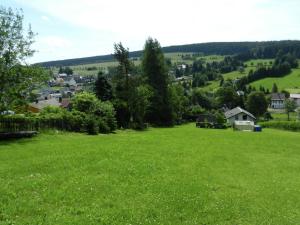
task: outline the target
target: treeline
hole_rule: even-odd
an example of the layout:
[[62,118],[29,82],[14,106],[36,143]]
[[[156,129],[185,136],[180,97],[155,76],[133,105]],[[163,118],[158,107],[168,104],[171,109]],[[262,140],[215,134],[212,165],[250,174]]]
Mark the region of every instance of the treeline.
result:
[[[234,55],[239,54],[240,59],[247,60],[251,58],[274,58],[279,50],[280,49],[285,52],[283,53],[292,52],[298,57],[300,57],[300,41],[268,41],[266,42],[219,42],[205,43],[182,45],[165,47],[161,48],[164,53],[181,52],[190,52],[201,53],[205,55]],[[70,66],[75,65],[97,63],[110,61],[114,61],[114,54],[98,56],[80,58],[61,60],[38,63],[44,67],[51,67]],[[129,57],[137,58],[142,56],[142,51],[134,51],[129,53]]]
[[214,80],[221,79],[222,81],[222,74],[224,73],[228,73],[239,69],[244,67],[244,65],[242,61],[238,60],[238,58],[229,56],[227,56],[221,61],[206,62],[201,59],[195,60],[191,66],[185,64],[186,68],[184,70],[176,68],[175,75],[177,77],[184,76],[182,75],[192,74],[193,78],[192,85],[194,87],[200,87],[206,85],[208,81],[212,81]]
[[289,54],[287,53],[293,54],[296,58],[300,58],[300,41],[276,41],[272,42],[258,42],[262,44],[259,44],[255,47],[243,52],[237,54],[236,57],[239,60],[246,61],[252,59],[269,59],[277,57],[279,52],[281,55],[285,54]]

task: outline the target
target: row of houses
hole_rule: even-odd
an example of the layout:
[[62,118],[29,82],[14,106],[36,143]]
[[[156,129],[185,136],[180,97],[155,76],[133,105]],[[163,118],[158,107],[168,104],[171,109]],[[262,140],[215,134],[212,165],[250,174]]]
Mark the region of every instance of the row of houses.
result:
[[95,82],[95,76],[86,76],[74,75],[72,74],[68,75],[64,73],[60,74],[58,74],[53,77],[48,83],[50,87],[59,86],[71,87],[75,87],[93,83]]
[[70,105],[71,101],[70,98],[58,98],[60,99],[54,98],[49,98],[51,99],[42,100],[38,100],[35,102],[29,104],[28,107],[28,111],[32,112],[33,113],[37,113],[41,112],[44,108],[49,107],[47,106],[60,107],[68,110],[70,109]]
[[[271,96],[271,102],[270,107],[274,109],[284,109],[285,107],[285,105],[284,104],[286,99],[285,94],[281,93],[272,93]],[[299,106],[300,108],[300,94],[290,94],[290,96],[289,98],[295,102],[298,108]]]

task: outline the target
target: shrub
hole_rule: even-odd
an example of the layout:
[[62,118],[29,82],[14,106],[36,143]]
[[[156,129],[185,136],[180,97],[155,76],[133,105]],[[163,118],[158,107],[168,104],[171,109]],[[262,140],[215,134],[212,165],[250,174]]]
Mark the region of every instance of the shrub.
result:
[[108,128],[110,133],[111,132],[117,129],[117,123],[115,115],[116,114],[113,106],[112,103],[108,102],[109,101],[103,102],[99,101],[95,106],[93,113],[97,118],[99,120],[101,119],[106,125]]
[[35,118],[31,117],[26,117],[23,115],[10,115],[8,116],[1,116],[0,119],[0,132],[9,132],[28,131],[35,130],[37,126],[37,122]]
[[91,116],[87,116],[85,119],[85,127],[88,134],[93,135],[97,135],[99,131],[98,121],[94,118]]
[[100,118],[99,120],[98,118],[98,124],[99,132],[102,133],[110,133],[112,131],[110,127],[109,127],[107,123]]

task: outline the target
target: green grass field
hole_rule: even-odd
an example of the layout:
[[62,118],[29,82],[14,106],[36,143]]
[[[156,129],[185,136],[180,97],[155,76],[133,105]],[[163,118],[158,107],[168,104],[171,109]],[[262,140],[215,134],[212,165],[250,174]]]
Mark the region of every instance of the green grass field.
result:
[[273,78],[267,78],[253,82],[251,85],[252,86],[259,88],[259,86],[262,86],[271,90],[274,83],[276,83],[280,91],[281,90],[286,90],[290,92],[291,93],[300,93],[300,68],[296,69],[292,69],[292,73],[283,77]]
[[212,130],[195,128],[193,124],[172,128],[152,128],[146,132],[122,131],[109,135],[89,136],[82,134],[64,133],[42,134],[35,138],[16,141],[5,141],[0,143],[0,224],[104,224],[108,225],[119,224],[140,224],[183,225],[215,224],[280,225],[299,224],[300,218],[300,141],[300,133],[266,129],[262,133],[244,132],[235,132],[231,130]]

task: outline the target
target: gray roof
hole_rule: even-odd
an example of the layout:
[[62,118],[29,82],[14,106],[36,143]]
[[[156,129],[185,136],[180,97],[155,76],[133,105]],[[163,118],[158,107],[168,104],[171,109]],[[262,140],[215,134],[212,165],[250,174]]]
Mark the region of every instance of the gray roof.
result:
[[272,93],[271,96],[271,100],[285,100],[285,94],[281,93]]
[[57,99],[53,98],[52,99],[39,101],[37,103],[33,102],[35,103],[30,103],[29,105],[34,108],[40,109],[40,110],[48,106],[54,106],[59,107],[61,105]]
[[253,118],[256,119],[254,115],[253,115],[247,111],[239,107],[237,107],[235,108],[225,112],[225,115],[226,119],[230,118],[241,113],[244,113]]

